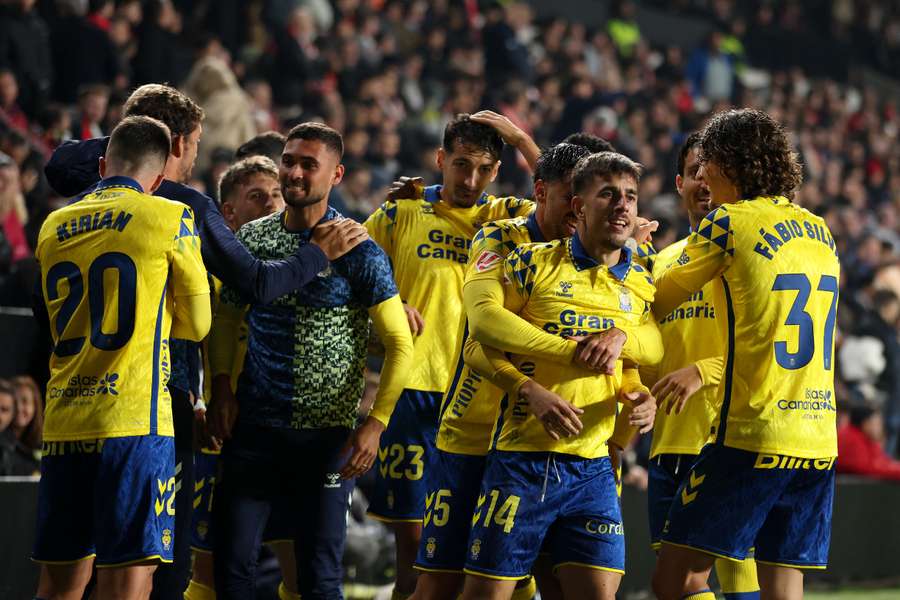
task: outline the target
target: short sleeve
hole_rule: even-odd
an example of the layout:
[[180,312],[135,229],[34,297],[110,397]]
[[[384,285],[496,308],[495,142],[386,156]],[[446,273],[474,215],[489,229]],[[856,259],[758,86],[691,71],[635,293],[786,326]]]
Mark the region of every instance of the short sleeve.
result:
[[336,261],[336,265],[351,282],[353,287],[352,292],[355,300],[368,308],[381,303],[399,293],[394,279],[390,261],[384,250],[370,240],[361,244],[345,257]]
[[170,280],[174,297],[203,294],[208,294],[210,291],[208,278],[201,254],[201,242],[191,209],[184,207],[178,223],[170,257]]

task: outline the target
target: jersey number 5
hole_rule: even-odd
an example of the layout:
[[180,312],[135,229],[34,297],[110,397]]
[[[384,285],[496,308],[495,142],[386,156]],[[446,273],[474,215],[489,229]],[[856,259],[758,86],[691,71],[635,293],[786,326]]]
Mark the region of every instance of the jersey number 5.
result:
[[[133,336],[135,321],[137,269],[129,255],[117,252],[100,254],[90,265],[87,275],[87,286],[90,321],[90,342],[96,349],[112,351],[122,348]],[[59,298],[59,285],[62,280],[68,281],[68,294],[63,301],[56,319],[57,342],[53,352],[60,358],[79,354],[84,345],[85,336],[61,339],[84,294],[84,278],[78,265],[67,260],[54,265],[48,270],[46,284],[47,298],[50,302]],[[117,299],[117,325],[114,333],[103,332],[103,320],[106,307],[106,296],[104,286],[104,278],[107,270],[116,270],[119,292],[111,296]]]
[[[811,284],[807,274],[794,274],[779,274],[775,279],[772,291],[795,291],[797,294],[785,321],[785,325],[799,327],[798,336],[798,347],[796,352],[789,352],[787,341],[776,341],[774,345],[776,361],[783,369],[794,370],[803,368],[812,360],[815,350],[814,324],[811,315],[805,310],[812,291]],[[832,369],[832,357],[838,295],[838,282],[836,276],[822,275],[816,290],[831,294],[831,301],[824,325],[823,346],[824,370]]]

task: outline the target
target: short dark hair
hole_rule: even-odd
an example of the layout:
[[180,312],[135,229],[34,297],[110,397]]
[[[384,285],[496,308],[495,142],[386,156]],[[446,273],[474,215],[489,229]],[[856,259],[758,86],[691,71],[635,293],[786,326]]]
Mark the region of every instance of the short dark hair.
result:
[[793,150],[785,128],[763,111],[753,109],[740,109],[720,112],[712,117],[703,130],[700,141],[701,160],[714,162],[737,188],[743,200],[763,196],[781,195],[791,198],[802,180],[802,170],[797,153]]
[[314,140],[322,142],[328,149],[334,152],[342,159],[344,149],[342,136],[339,132],[324,124],[316,122],[304,122],[293,127],[288,133],[286,137],[285,143],[293,139],[308,140]]
[[276,131],[268,131],[259,134],[250,139],[237,148],[234,154],[234,159],[239,160],[254,156],[266,156],[276,163],[279,161],[287,139],[284,135]]
[[225,202],[238,185],[245,185],[251,176],[258,174],[264,174],[273,178],[277,181],[279,177],[278,167],[270,158],[260,155],[254,155],[232,164],[221,176],[218,187],[218,197],[221,202]]
[[699,145],[701,137],[701,132],[695,131],[690,134],[683,143],[679,150],[676,166],[677,174],[684,177],[686,158],[691,149]]
[[584,132],[577,132],[567,136],[561,143],[573,144],[587,148],[591,153],[608,152],[616,152],[614,146],[607,140],[598,136]]
[[114,163],[116,168],[128,173],[138,173],[148,162],[156,160],[160,163],[160,171],[165,165],[171,150],[171,137],[168,127],[162,122],[151,117],[135,115],[123,118],[112,131],[105,157],[107,163]]
[[571,178],[572,172],[579,160],[590,153],[589,149],[583,146],[569,143],[560,143],[542,152],[538,158],[533,176],[534,181],[542,180],[546,183],[566,181]]
[[621,154],[613,152],[603,152],[590,154],[580,159],[575,167],[572,178],[573,192],[578,195],[594,182],[595,178],[611,175],[631,175],[639,184],[642,171],[642,166]]
[[452,153],[457,145],[470,146],[487,153],[495,160],[499,160],[503,149],[503,140],[497,131],[493,127],[471,120],[470,114],[460,113],[447,124],[444,131],[442,145],[445,152]]
[[122,113],[126,116],[141,115],[151,117],[163,122],[168,126],[172,136],[187,136],[197,128],[202,120],[204,115],[203,111],[195,102],[173,87],[161,84],[146,84],[136,89],[125,102]]

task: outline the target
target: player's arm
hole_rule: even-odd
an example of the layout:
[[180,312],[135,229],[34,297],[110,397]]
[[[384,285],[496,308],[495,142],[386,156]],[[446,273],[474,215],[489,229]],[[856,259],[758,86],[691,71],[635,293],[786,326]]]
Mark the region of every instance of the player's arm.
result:
[[734,254],[734,233],[729,213],[726,206],[722,206],[712,212],[702,220],[696,232],[692,233],[680,258],[668,268],[661,271],[655,279],[656,291],[653,310],[659,319],[668,315],[692,294],[699,290],[708,282],[724,273],[730,265]]
[[238,405],[231,383],[231,376],[237,352],[241,324],[244,319],[247,307],[237,292],[223,286],[207,344],[211,377],[211,396],[207,419],[210,432],[219,439],[228,439],[237,417]]
[[674,411],[677,415],[683,410],[691,396],[705,386],[718,386],[724,369],[724,358],[720,356],[703,359],[667,374],[661,378],[653,385],[652,392],[657,398],[659,406],[664,407],[668,415]]
[[[330,260],[339,257],[366,239],[364,230],[351,220],[323,223],[316,227],[309,244],[302,245],[288,258],[277,260],[260,260],[248,251],[227,225],[218,209],[213,206],[206,208],[200,232],[203,238],[205,259],[210,272],[229,287],[237,291],[250,302],[265,304],[302,287],[315,278],[317,274],[327,268]],[[212,203],[207,197],[205,202]]]
[[[623,369],[620,391],[620,396],[625,408],[620,414],[627,414],[627,425],[641,433],[646,433],[652,429],[657,411],[657,403],[649,388],[641,380],[638,369],[635,365],[626,365]],[[614,429],[614,443],[620,444],[627,435],[628,439],[634,435],[632,430],[629,436],[624,430],[617,433]],[[618,447],[623,448],[627,445],[627,440]],[[620,425],[617,420],[616,430],[620,429]],[[621,427],[625,427],[624,422]]]
[[528,382],[530,378],[519,371],[508,359],[504,353],[493,348],[484,346],[470,337],[465,340],[463,355],[464,362],[499,388],[513,395],[518,395],[522,385]]
[[540,149],[531,137],[505,116],[489,110],[483,110],[471,115],[470,120],[491,126],[499,133],[504,142],[516,148],[524,157],[531,171],[534,172],[538,158],[540,154]]
[[397,400],[405,386],[413,355],[413,343],[402,304],[398,296],[394,296],[368,309],[373,326],[385,349],[385,356],[379,386],[373,406],[367,418],[378,420],[386,428]]
[[378,209],[369,216],[363,224],[372,240],[376,242],[385,252],[389,257],[393,257],[393,238],[394,228],[396,224],[398,206],[396,201],[388,200],[381,205]]
[[176,228],[169,256],[169,278],[168,285],[174,301],[174,311],[170,335],[175,338],[200,341],[208,334],[211,323],[211,310],[209,282],[201,253],[201,241],[194,226],[190,235],[181,235],[183,219],[179,208]]

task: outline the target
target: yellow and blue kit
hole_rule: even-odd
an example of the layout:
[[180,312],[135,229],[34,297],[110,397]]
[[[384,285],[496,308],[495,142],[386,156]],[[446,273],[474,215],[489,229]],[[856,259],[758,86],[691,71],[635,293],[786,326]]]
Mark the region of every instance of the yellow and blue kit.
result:
[[457,357],[453,352],[462,345],[464,334],[462,299],[463,280],[475,233],[486,222],[530,214],[535,206],[532,202],[515,198],[497,198],[485,194],[470,208],[456,208],[441,199],[441,185],[425,187],[423,200],[386,201],[365,223],[370,235],[390,257],[401,298],[421,314],[425,323],[424,329],[414,340],[414,360],[405,391],[398,402],[388,428],[382,436],[377,463],[375,489],[369,511],[372,516],[389,521],[422,521],[425,497],[425,472],[433,454],[441,401]]
[[714,443],[704,447],[671,508],[662,541],[691,547],[722,557],[744,559],[747,549],[755,546],[757,561],[801,568],[824,568],[827,558],[834,479],[833,461],[837,453],[833,377],[834,336],[840,267],[833,239],[824,220],[778,196],[749,199],[717,208],[702,221],[673,265],[658,275],[657,316],[668,315],[677,305],[715,278],[720,278],[725,299],[724,314],[719,315],[720,334],[725,343],[725,363],[717,400],[721,407]]
[[[668,511],[677,490],[703,446],[713,438],[719,412],[717,391],[724,365],[724,343],[721,338],[717,318],[724,309],[724,290],[719,280],[712,280],[666,316],[660,316],[658,323],[666,352],[658,365],[641,368],[642,381],[651,386],[663,376],[690,365],[696,365],[702,377],[702,386],[690,399],[680,414],[668,414],[663,406],[659,407],[654,425],[650,454],[648,500],[651,545],[657,549]],[[675,263],[684,251],[689,238],[684,238],[663,249],[655,256],[654,269],[655,277]]]
[[[190,305],[189,298],[209,295],[209,287],[191,211],[182,204],[145,194],[137,182],[127,177],[109,177],[81,201],[51,213],[40,231],[36,255],[41,265],[42,294],[54,343],[47,394],[37,536],[34,555],[36,561],[65,562],[96,556],[99,567],[155,558],[172,561],[175,481],[171,402],[166,384],[169,371],[168,339],[174,316],[190,319],[181,309]],[[195,316],[201,323],[209,314]]]
[[[465,562],[470,517],[474,512],[481,484],[486,456],[489,450],[504,391],[478,370],[465,363],[462,346],[457,351],[459,358],[441,409],[441,418],[437,436],[437,449],[427,471],[426,507],[422,540],[415,565],[421,570],[462,571]],[[535,354],[564,363],[571,362],[577,342],[547,333],[503,308],[503,259],[520,244],[546,242],[534,214],[529,216],[488,223],[475,236],[472,246],[472,259],[467,267],[464,298],[469,318],[483,317],[485,328],[498,330],[495,334],[513,337],[526,349],[536,348]],[[639,333],[634,333],[623,350],[623,356],[641,362],[658,358],[647,354],[637,341]],[[500,308],[505,319],[496,313],[482,315],[478,313],[486,301]],[[518,385],[520,378],[529,379],[509,364],[509,370]],[[519,321],[527,330],[520,333],[509,322],[510,318]],[[473,286],[477,286],[477,302],[469,301]],[[655,324],[648,322],[651,336],[656,330]],[[467,346],[478,345],[469,338]],[[500,297],[492,298],[494,291]]]
[[[624,570],[624,537],[614,477],[608,456],[607,443],[614,429],[619,393],[632,390],[623,383],[621,362],[613,375],[598,374],[574,365],[566,365],[523,354],[511,354],[511,362],[522,372],[582,410],[583,431],[577,436],[553,440],[520,399],[505,399],[495,451],[488,456],[483,482],[472,520],[465,571],[491,578],[525,578],[543,541],[555,566],[573,564],[620,572]],[[631,250],[623,248],[620,262],[610,268],[599,263],[588,254],[577,235],[554,243],[521,245],[504,260],[503,267],[508,282],[505,305],[527,321],[549,333],[563,336],[584,335],[621,325],[634,327],[649,320],[654,288],[650,272],[632,261]]]

